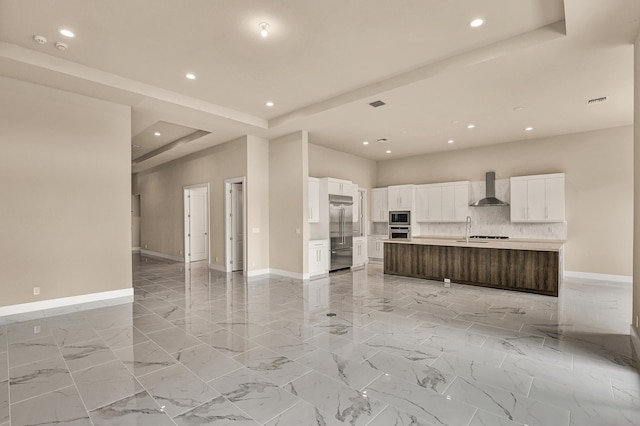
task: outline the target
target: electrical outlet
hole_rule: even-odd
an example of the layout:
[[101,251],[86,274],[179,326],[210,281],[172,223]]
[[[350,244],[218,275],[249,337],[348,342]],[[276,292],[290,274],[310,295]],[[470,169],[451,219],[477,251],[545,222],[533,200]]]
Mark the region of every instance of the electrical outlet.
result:
[[181,255],[183,254],[182,251],[182,250],[179,249],[178,251],[180,256]]
[[36,325],[35,327],[34,325],[34,334],[39,334],[41,331],[41,327],[40,325]]
[[218,262],[219,261],[219,257],[215,257],[215,261]]
[[636,316],[636,328],[640,328],[639,322],[640,322],[639,320],[640,316]]
[[33,294],[36,295],[40,295],[40,287],[34,287],[33,290]]
[[147,243],[146,245],[145,243],[144,248],[147,249],[148,247]]
[[451,283],[451,279],[445,278],[444,281],[444,286],[446,287],[450,287]]

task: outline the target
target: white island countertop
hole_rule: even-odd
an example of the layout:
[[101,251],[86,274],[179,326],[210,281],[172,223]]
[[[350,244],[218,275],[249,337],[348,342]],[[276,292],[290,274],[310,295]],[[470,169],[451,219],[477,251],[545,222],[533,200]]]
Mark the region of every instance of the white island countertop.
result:
[[516,239],[469,239],[468,244],[463,236],[417,236],[410,239],[390,239],[383,241],[387,243],[446,246],[484,248],[497,249],[526,250],[539,251],[560,251],[565,242],[561,240]]

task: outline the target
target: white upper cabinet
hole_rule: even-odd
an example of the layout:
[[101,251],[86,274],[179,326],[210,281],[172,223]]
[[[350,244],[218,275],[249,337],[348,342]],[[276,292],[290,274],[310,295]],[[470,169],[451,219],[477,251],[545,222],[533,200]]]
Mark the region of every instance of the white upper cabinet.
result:
[[358,191],[358,185],[356,184],[351,184],[349,193],[344,195],[351,195],[353,203],[352,208],[352,222],[358,222],[360,213],[359,210],[359,199],[360,195]]
[[412,210],[413,208],[414,191],[415,185],[398,185],[396,186],[388,186],[388,210]]
[[464,222],[468,214],[469,186],[469,181],[457,182],[436,184],[420,185],[416,187],[416,217],[418,222]]
[[371,190],[371,220],[374,222],[388,222],[388,210],[389,212],[388,203],[388,193],[387,188],[375,188]]
[[320,186],[319,179],[310,177],[308,179],[308,221],[311,223],[318,223],[320,215],[319,216],[320,204]]
[[565,204],[564,173],[529,176],[514,177],[510,179],[511,187],[511,222],[561,222],[565,220]]
[[328,194],[339,195],[352,195],[352,184],[350,181],[331,178],[327,178],[328,186]]

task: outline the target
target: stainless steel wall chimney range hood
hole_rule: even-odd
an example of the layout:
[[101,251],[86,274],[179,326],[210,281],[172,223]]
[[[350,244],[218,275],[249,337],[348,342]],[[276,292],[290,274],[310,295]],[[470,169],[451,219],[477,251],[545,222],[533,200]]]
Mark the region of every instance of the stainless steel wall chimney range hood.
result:
[[470,206],[475,207],[481,207],[504,206],[509,206],[509,204],[495,197],[495,172],[486,172],[486,192],[485,197],[475,202],[470,204]]

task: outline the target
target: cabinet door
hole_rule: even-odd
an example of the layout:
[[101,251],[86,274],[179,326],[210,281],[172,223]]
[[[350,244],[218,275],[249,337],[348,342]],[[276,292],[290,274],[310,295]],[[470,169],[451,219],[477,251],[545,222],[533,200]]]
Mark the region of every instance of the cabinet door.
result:
[[308,217],[310,223],[319,223],[319,207],[320,203],[319,198],[320,189],[319,181],[315,179],[309,179],[308,186]]
[[319,259],[320,251],[319,247],[309,247],[309,263],[308,267],[310,276],[321,272],[321,264]]
[[400,209],[400,190],[396,187],[389,187],[388,190],[388,197],[387,195],[388,203],[388,209],[391,210],[396,210]]
[[527,221],[527,207],[528,203],[527,198],[527,181],[522,179],[511,179],[511,198],[510,207],[511,221]]
[[454,186],[454,203],[455,205],[454,220],[458,222],[464,222],[469,214],[469,208],[468,204],[469,196],[469,189],[468,184],[462,184]]
[[545,219],[551,221],[565,221],[565,200],[564,177],[553,177],[555,178],[546,179],[545,182],[546,204]]
[[402,210],[412,210],[413,206],[414,190],[414,186],[404,186],[399,188],[398,192],[399,196],[399,203],[398,208]]
[[546,204],[545,185],[546,179],[532,179],[527,181],[527,220],[534,221],[544,221],[545,219]]
[[442,221],[453,221],[455,218],[455,193],[454,186],[442,186]]
[[349,193],[352,197],[353,204],[352,213],[352,222],[359,222],[360,218],[359,205],[360,205],[359,200],[360,195],[358,190],[358,186],[355,184],[349,184]]
[[428,217],[428,221],[435,222],[442,221],[442,187],[434,185],[427,188],[427,195]]
[[415,191],[416,205],[415,212],[416,210],[416,222],[427,222],[429,219],[428,196],[428,186],[418,186]]
[[370,237],[367,242],[368,248],[367,246],[368,256],[371,258],[375,258],[375,251],[376,243],[376,239],[372,237]]
[[387,188],[379,188],[377,189],[373,189],[371,193],[371,211],[372,221],[377,222],[388,222],[388,215],[387,192]]

